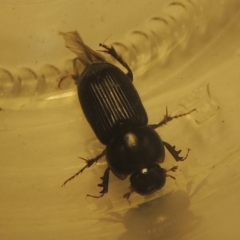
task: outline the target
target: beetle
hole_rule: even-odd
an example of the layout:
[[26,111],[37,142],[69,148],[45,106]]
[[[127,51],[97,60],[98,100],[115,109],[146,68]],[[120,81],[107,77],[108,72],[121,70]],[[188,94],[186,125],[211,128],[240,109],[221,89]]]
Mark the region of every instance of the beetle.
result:
[[[120,55],[115,51],[114,47],[101,44],[102,52],[111,56],[123,66],[127,70],[127,74],[114,65],[106,61],[103,56],[86,45],[85,44],[79,34],[76,32],[60,33],[64,38],[66,47],[78,56],[73,60],[73,67],[74,73],[72,77],[76,81],[79,100],[84,114],[99,141],[106,146],[102,153],[89,160],[81,158],[86,161],[86,165],[63,183],[63,186],[95,163],[105,155],[108,165],[101,179],[103,181],[97,186],[102,187],[99,195],[94,195],[86,194],[91,197],[99,198],[108,192],[109,178],[110,171],[120,179],[124,180],[130,175],[130,191],[122,196],[128,199],[133,191],[145,196],[155,192],[163,187],[166,181],[166,177],[176,178],[168,174],[168,172],[177,170],[177,165],[168,170],[163,169],[159,164],[163,162],[165,157],[165,147],[170,153],[176,161],[182,161],[186,159],[190,149],[188,149],[185,157],[179,156],[181,150],[177,151],[174,146],[161,139],[155,129],[166,124],[174,119],[185,116],[196,110],[196,108],[186,113],[173,116],[169,116],[167,108],[163,119],[157,124],[148,124],[148,117],[138,93],[133,84],[133,74],[130,68]],[[81,72],[81,64],[85,69]]]

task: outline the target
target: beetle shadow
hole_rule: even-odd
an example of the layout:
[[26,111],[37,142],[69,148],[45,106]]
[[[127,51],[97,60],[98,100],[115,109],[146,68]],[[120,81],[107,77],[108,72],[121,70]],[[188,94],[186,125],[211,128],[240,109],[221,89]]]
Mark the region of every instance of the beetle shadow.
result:
[[194,215],[194,213],[189,210],[190,204],[190,198],[188,193],[182,190],[177,190],[179,191],[172,192],[153,200],[146,203],[141,204],[134,208],[132,208],[126,212],[124,216],[122,216],[117,212],[111,213],[111,218],[103,218],[100,220],[115,223],[122,223],[126,231],[120,236],[116,239],[121,240],[144,239],[144,240],[167,239],[184,239],[184,236],[196,227],[200,220],[200,217]]
[[190,211],[188,209],[190,206],[190,201],[189,197],[187,193],[183,191],[175,191],[177,192],[170,193],[164,196],[144,204],[140,205],[136,208],[129,210],[125,215],[123,221],[127,232],[118,238],[118,240],[127,239],[166,239],[171,238],[180,239],[182,235],[185,236],[186,232],[193,228],[197,223],[199,219]]
[[119,223],[123,224],[126,231],[122,235],[117,238],[117,240],[128,240],[139,239],[143,240],[176,239],[185,239],[185,236],[195,229],[199,225],[202,218],[196,215],[189,209],[191,205],[191,200],[199,194],[202,188],[208,186],[208,179],[212,172],[209,172],[200,182],[194,181],[190,181],[187,185],[187,191],[179,190],[172,192],[145,203],[141,204],[136,207],[130,209],[122,216],[118,213],[114,212],[110,213],[111,217],[109,218],[103,218],[99,220],[115,223]]

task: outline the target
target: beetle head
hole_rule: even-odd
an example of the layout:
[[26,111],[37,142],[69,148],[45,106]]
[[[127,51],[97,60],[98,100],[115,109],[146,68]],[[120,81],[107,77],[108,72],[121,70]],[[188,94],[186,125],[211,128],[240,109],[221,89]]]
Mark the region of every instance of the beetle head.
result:
[[166,170],[162,168],[157,164],[152,165],[152,166],[144,168],[133,173],[130,178],[131,185],[131,189],[141,195],[148,195],[158,190],[164,186],[166,181]]

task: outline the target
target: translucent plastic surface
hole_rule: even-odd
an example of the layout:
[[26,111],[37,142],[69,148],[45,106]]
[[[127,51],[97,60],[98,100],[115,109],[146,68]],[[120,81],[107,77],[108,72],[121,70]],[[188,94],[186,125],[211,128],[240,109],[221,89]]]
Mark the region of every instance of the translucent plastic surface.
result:
[[[17,3],[1,0],[0,17],[5,26],[1,28],[0,85],[0,232],[0,239],[127,239],[179,239],[186,240],[239,239],[240,233],[238,223],[240,212],[239,135],[239,104],[240,24],[239,1],[229,0],[216,2],[204,0],[176,1],[133,1],[130,5],[128,0],[114,3],[66,1],[24,1]],[[105,43],[114,45],[131,66],[135,73],[134,83],[140,94],[149,117],[149,123],[157,123],[164,115],[167,107],[172,115],[195,108],[198,110],[186,117],[175,120],[157,131],[163,139],[182,150],[183,156],[190,147],[189,157],[183,162],[177,164],[168,152],[165,161],[162,165],[166,169],[178,164],[179,170],[174,174],[176,181],[169,178],[164,188],[147,198],[133,193],[129,202],[122,197],[128,190],[129,180],[123,181],[111,174],[110,178],[109,193],[100,199],[86,198],[86,194],[96,194],[101,190],[97,186],[106,167],[105,159],[85,171],[63,188],[61,186],[64,181],[84,166],[84,162],[77,157],[91,158],[100,153],[104,148],[98,141],[85,119],[79,105],[75,86],[70,78],[63,82],[62,89],[57,88],[59,78],[72,72],[70,60],[75,57],[65,48],[63,39],[57,32],[77,30],[89,46],[98,50],[98,43],[108,39]]]

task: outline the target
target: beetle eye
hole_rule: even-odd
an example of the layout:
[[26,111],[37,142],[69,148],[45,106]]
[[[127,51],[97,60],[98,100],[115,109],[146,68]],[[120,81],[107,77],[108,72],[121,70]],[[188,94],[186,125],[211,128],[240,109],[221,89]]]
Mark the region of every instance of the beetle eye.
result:
[[132,189],[136,192],[141,195],[148,195],[158,190],[164,186],[166,179],[166,170],[162,168],[157,164],[146,168],[144,168],[138,171],[133,173],[130,178],[131,186]]

